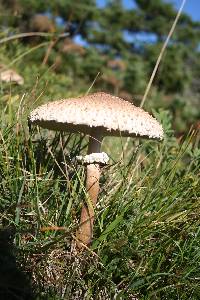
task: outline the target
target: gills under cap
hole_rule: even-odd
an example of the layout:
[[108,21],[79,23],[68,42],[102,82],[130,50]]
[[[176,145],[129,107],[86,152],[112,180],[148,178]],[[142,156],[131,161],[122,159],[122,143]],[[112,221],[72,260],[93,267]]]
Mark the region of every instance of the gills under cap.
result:
[[109,135],[118,136],[138,136],[159,139],[163,139],[163,128],[156,119],[142,109],[124,100],[106,93],[100,92],[81,97],[56,101],[45,104],[32,111],[29,117],[29,121],[32,123],[48,129],[72,132],[83,132],[90,135],[91,130],[97,129],[100,130],[104,137]]

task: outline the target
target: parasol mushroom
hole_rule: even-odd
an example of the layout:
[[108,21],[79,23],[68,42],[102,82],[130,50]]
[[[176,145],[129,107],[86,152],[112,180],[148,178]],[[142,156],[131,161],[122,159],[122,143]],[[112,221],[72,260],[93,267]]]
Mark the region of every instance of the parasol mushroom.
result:
[[51,130],[74,132],[82,132],[90,135],[88,147],[88,154],[84,157],[79,157],[86,165],[86,188],[89,198],[88,204],[83,204],[82,209],[79,227],[77,233],[77,238],[81,242],[77,244],[80,248],[84,245],[88,245],[91,243],[93,232],[94,215],[99,189],[99,180],[101,172],[100,165],[108,163],[108,158],[106,154],[101,152],[101,145],[104,136],[117,136],[134,137],[139,136],[144,138],[163,139],[163,129],[159,122],[148,113],[141,109],[124,100],[106,93],[101,92],[81,97],[62,100],[48,103],[41,106],[32,111],[28,119],[32,123]]
[[9,83],[12,82],[13,82],[19,85],[23,85],[24,84],[24,80],[22,76],[18,74],[15,70],[11,69],[6,69],[6,67],[4,65],[0,64],[0,81]]

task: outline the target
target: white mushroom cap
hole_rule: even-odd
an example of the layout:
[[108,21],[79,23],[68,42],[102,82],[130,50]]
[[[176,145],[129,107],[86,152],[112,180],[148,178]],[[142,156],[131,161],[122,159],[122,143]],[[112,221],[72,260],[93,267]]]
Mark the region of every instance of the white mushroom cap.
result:
[[6,69],[8,70],[0,71],[0,80],[6,82],[14,82],[20,85],[23,85],[24,84],[24,80],[22,76],[21,76],[15,71],[11,69]]
[[32,123],[48,129],[55,130],[73,132],[82,132],[90,134],[92,129],[100,130],[103,136],[111,135],[116,136],[138,136],[159,139],[163,139],[163,128],[156,119],[142,109],[133,105],[131,103],[112,95],[101,92],[85,96],[56,101],[45,104],[32,111],[29,117],[29,121]]

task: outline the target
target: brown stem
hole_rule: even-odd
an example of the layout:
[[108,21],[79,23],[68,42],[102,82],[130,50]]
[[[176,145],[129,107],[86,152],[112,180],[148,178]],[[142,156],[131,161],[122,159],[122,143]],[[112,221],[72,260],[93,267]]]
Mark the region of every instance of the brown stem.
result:
[[[93,228],[95,209],[98,195],[99,191],[100,168],[98,164],[91,164],[87,166],[87,172],[86,187],[88,195],[87,203],[83,204],[81,213],[80,224],[77,234],[77,237],[80,242],[88,246],[91,242],[92,237],[93,233]],[[81,244],[77,246],[81,247]]]
[[46,65],[52,49],[58,40],[57,37],[56,39],[52,39],[47,49],[44,57],[42,63],[43,66]]
[[[86,190],[88,195],[87,202],[86,204],[83,204],[81,213],[80,224],[79,228],[77,232],[77,238],[81,243],[78,243],[78,248],[82,248],[81,244],[88,245],[90,244],[92,239],[93,233],[93,227],[95,210],[99,191],[99,181],[101,172],[99,164],[89,164],[88,166],[87,164],[86,183]],[[100,151],[102,139],[102,138],[101,134],[97,132],[93,132],[92,136],[90,137],[88,149],[88,154],[101,152]]]

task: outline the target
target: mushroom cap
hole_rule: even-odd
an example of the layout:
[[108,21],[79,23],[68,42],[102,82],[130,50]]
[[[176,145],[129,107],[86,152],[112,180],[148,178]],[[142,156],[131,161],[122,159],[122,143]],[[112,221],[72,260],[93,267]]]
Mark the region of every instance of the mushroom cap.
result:
[[90,135],[92,131],[97,130],[104,136],[138,136],[159,139],[163,139],[163,128],[156,119],[142,109],[124,100],[106,93],[100,92],[81,97],[50,102],[39,107],[32,111],[29,117],[29,122],[47,129],[72,132],[82,132]]
[[6,82],[14,82],[20,85],[23,85],[24,84],[24,80],[22,76],[21,76],[15,71],[11,69],[6,69],[8,70],[0,71],[0,80]]

